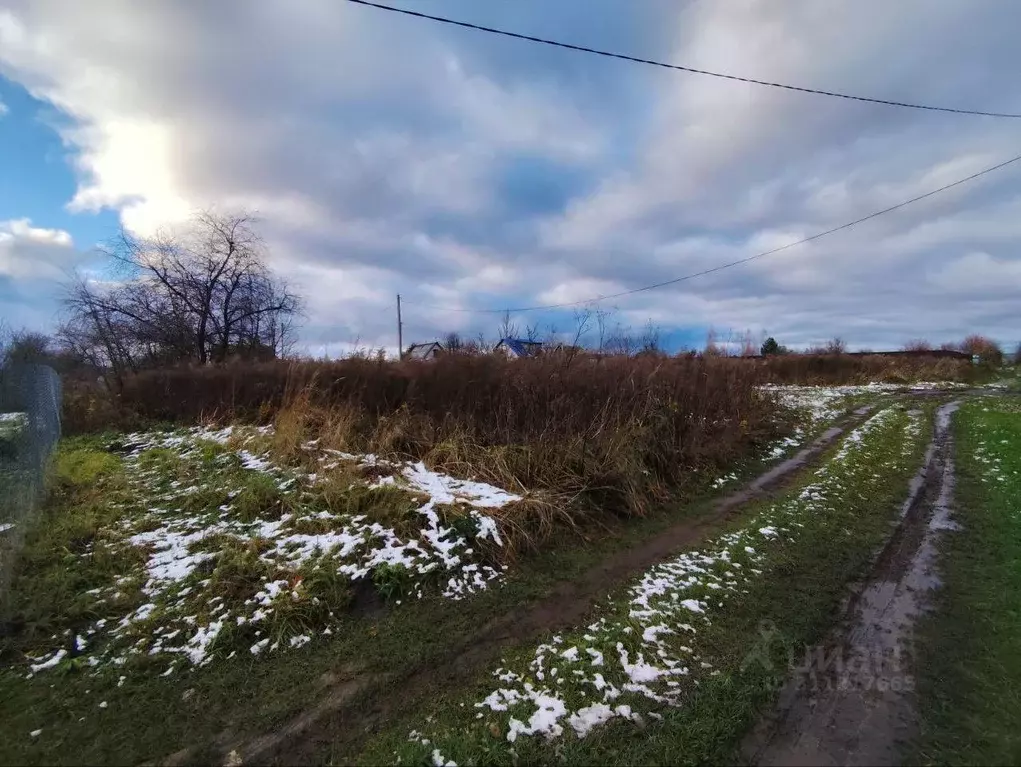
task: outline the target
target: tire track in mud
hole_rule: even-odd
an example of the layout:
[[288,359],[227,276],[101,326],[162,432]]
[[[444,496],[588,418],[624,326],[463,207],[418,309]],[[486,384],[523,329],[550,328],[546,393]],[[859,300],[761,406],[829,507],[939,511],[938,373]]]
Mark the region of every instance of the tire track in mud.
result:
[[762,719],[741,745],[743,762],[764,765],[898,765],[902,746],[917,730],[910,657],[914,625],[927,608],[929,595],[940,584],[935,570],[938,558],[936,543],[943,531],[957,529],[950,517],[954,481],[953,448],[950,421],[959,401],[942,405],[936,412],[934,434],[918,474],[913,478],[895,530],[876,558],[868,580],[854,587],[843,612],[845,617],[823,645],[806,651],[804,659],[784,687],[774,712]]
[[[468,681],[481,667],[498,659],[500,652],[513,645],[535,639],[545,632],[569,628],[580,624],[606,592],[674,554],[698,543],[739,513],[746,504],[766,498],[788,486],[843,434],[861,424],[873,408],[870,404],[857,409],[813,440],[810,444],[739,489],[719,499],[707,514],[678,522],[648,540],[614,554],[576,580],[559,582],[544,599],[520,607],[482,625],[477,632],[452,646],[435,664],[404,674],[351,672],[331,686],[324,698],[273,732],[244,742],[225,732],[216,742],[206,745],[206,752],[220,753],[220,761],[232,764],[279,763],[310,763],[326,743],[351,754],[373,730],[410,710],[425,698]],[[165,760],[168,765],[189,764],[198,757],[199,747],[182,749]]]

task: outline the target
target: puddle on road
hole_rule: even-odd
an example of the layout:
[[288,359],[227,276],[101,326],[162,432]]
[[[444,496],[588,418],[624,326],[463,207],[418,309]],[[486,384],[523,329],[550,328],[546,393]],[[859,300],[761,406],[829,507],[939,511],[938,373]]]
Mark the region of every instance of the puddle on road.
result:
[[[725,496],[717,504],[718,511],[735,507],[753,500],[776,486],[783,480],[806,466],[829,446],[849,428],[849,423],[856,423],[855,419],[829,428],[794,455],[762,473],[742,489]],[[873,405],[865,405],[853,411],[852,416],[856,419],[861,419],[873,410]]]
[[960,403],[954,402],[941,406],[936,413],[934,435],[919,473],[912,479],[899,526],[877,560],[872,577],[851,604],[841,631],[822,646],[808,651],[802,665],[781,693],[778,711],[758,727],[745,743],[744,754],[749,762],[766,765],[886,765],[899,763],[899,745],[914,734],[916,718],[911,699],[915,683],[908,660],[916,621],[926,610],[930,592],[939,586],[936,540],[946,531],[958,528],[951,518],[954,473],[950,419]]

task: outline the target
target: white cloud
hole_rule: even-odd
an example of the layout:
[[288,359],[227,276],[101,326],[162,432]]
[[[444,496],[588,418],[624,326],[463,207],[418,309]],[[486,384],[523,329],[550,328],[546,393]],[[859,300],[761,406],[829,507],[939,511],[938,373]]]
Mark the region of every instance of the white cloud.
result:
[[[394,293],[407,296],[410,340],[452,329],[493,331],[494,317],[416,309],[415,302],[455,307],[550,304],[622,291],[743,258],[842,223],[966,175],[1016,151],[1008,121],[904,111],[623,64],[427,24],[330,1],[199,4],[12,0],[0,16],[0,71],[68,115],[65,133],[80,179],[71,210],[117,209],[126,227],[146,233],[208,205],[256,208],[276,267],[309,297],[309,348],[392,344]],[[840,333],[853,342],[881,347],[920,335],[1017,334],[1000,288],[1016,277],[1019,206],[1007,172],[856,228],[728,271],[612,302],[636,325],[649,318],[666,326],[767,329],[787,344],[809,343]],[[892,99],[1021,112],[1021,92],[1012,75],[1021,61],[1012,33],[1021,11],[998,3],[909,0],[896,4],[754,0],[627,8],[616,3],[564,0],[554,15],[536,3],[466,12],[512,14],[515,28],[625,49],[702,68]],[[523,174],[509,192],[505,172],[521,160]]]
[[0,119],[9,113],[9,109],[5,103],[0,99]]
[[82,260],[83,254],[75,248],[71,236],[64,230],[36,227],[27,219],[0,220],[0,315],[6,324],[16,328],[47,329],[52,325],[60,295],[60,284]]
[[72,260],[77,253],[74,249],[71,237],[66,231],[33,227],[29,219],[16,219],[7,221],[0,221],[0,277],[30,280],[59,276],[72,265]]
[[952,296],[956,294],[974,295],[979,294],[991,297],[1003,297],[1021,295],[1021,261],[996,258],[984,252],[970,252],[932,270],[927,276],[928,283],[940,291]]

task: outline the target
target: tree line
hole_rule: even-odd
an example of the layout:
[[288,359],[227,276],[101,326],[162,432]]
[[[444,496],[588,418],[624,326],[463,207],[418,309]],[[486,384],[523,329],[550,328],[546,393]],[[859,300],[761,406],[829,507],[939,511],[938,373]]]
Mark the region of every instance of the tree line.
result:
[[110,373],[118,384],[126,373],[156,367],[186,363],[204,364],[222,362],[232,358],[273,359],[286,353],[294,340],[294,323],[301,310],[301,299],[268,268],[265,245],[254,230],[252,217],[246,214],[223,215],[208,211],[197,214],[188,226],[175,233],[162,232],[148,239],[125,233],[103,250],[110,268],[103,277],[79,275],[66,289],[63,320],[53,338],[37,333],[8,333],[3,354],[6,361],[46,361],[65,371],[78,366]]
[[[0,328],[0,362],[44,362],[64,373],[86,370],[107,375],[119,386],[128,373],[171,365],[221,363],[231,359],[268,360],[286,355],[295,342],[295,323],[302,310],[301,298],[283,280],[269,270],[267,248],[256,232],[253,217],[245,213],[222,214],[204,210],[179,230],[142,238],[125,232],[103,249],[108,267],[103,274],[80,275],[66,287],[63,318],[54,336]],[[503,317],[496,337],[542,341],[562,349],[631,356],[665,354],[660,329],[651,323],[638,333],[615,322],[613,310],[587,306],[575,313],[573,330],[565,334],[536,325],[518,326],[508,314]],[[772,336],[757,344],[750,332],[720,342],[712,330],[701,353],[707,356],[765,356],[792,353]],[[941,346],[979,356],[985,363],[999,364],[1003,356],[995,341],[973,334],[962,342]],[[447,352],[488,353],[494,345],[481,335],[469,338],[450,332],[442,342]],[[843,339],[837,338],[807,352],[815,354],[841,354],[847,350]],[[912,340],[903,349],[920,352],[930,348],[925,340]],[[1021,361],[1021,346],[1015,357]]]

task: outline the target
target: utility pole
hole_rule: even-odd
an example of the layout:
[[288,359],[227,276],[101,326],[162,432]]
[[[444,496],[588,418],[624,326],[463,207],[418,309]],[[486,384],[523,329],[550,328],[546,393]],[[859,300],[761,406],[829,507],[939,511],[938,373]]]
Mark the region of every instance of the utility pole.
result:
[[400,294],[397,294],[397,322],[398,348],[399,360],[403,359],[403,335],[401,311],[401,299]]

